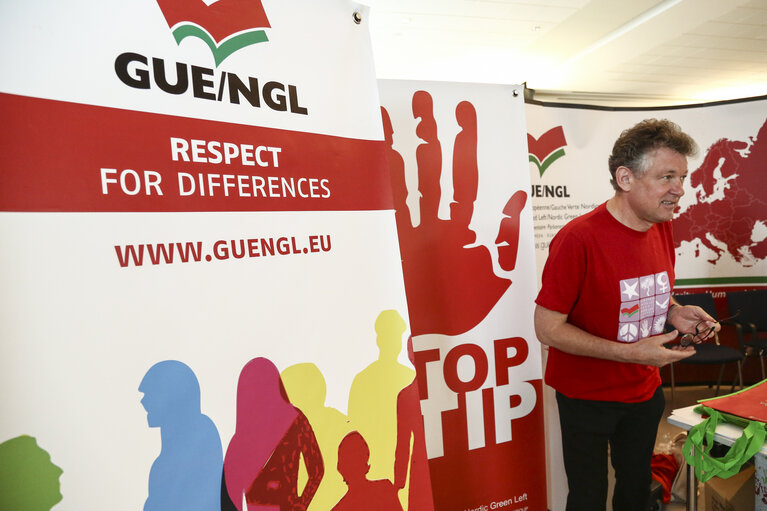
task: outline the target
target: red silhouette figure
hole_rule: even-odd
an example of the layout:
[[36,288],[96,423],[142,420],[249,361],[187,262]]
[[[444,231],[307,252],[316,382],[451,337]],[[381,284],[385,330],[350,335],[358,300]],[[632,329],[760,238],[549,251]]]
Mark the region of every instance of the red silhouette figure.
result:
[[[229,497],[236,508],[241,511],[244,494],[249,511],[259,510],[304,511],[311,501],[320,483],[324,472],[322,458],[315,436],[307,419],[302,412],[289,403],[277,369],[272,362],[264,358],[255,358],[246,364],[240,375],[237,392],[237,413],[235,433],[228,447],[224,463],[224,478]],[[308,481],[300,494],[297,487],[299,463],[302,456],[309,476]]]
[[[426,142],[416,149],[420,195],[420,223],[415,227],[403,220],[411,218],[405,202],[404,172],[401,158],[392,147],[392,131],[386,110],[382,109],[384,120],[403,267],[411,324],[411,331],[414,336],[430,333],[455,335],[466,332],[481,322],[512,283],[509,279],[494,275],[491,252],[484,246],[465,246],[476,238],[469,226],[474,207],[479,179],[477,160],[477,117],[473,105],[465,100],[456,107],[456,118],[462,129],[455,138],[453,164],[454,202],[451,206],[451,219],[444,220],[437,217],[442,159],[430,93],[418,90],[413,97],[413,116],[422,118],[415,133]],[[501,268],[509,272],[515,268],[519,237],[519,216],[527,200],[527,193],[521,190],[514,193],[504,209],[497,241]]]
[[[408,511],[434,511],[431,482],[425,442],[425,437],[422,412],[420,406],[420,398],[417,379],[399,392],[397,399],[397,440],[395,454],[394,477],[394,485],[399,490],[406,486],[408,473],[410,474],[408,490]],[[411,338],[407,340],[408,357],[415,366],[415,360]]]
[[369,481],[366,476],[370,469],[369,460],[369,447],[359,432],[353,431],[345,436],[338,447],[338,470],[348,486],[348,491],[340,501],[333,507],[331,511],[403,511],[398,499],[396,489],[388,479]]

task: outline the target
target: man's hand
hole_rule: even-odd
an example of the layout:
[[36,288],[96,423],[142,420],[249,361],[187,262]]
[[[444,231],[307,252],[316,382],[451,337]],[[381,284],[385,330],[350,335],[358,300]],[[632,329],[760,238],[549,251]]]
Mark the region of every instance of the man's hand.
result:
[[[676,304],[669,312],[667,322],[674,326],[680,332],[695,335],[699,333],[704,333],[696,341],[701,342],[709,338],[721,330],[721,325],[712,317],[704,311],[701,307],[692,305],[680,305]],[[714,331],[710,333],[708,331],[713,327]]]
[[671,342],[678,336],[678,332],[676,330],[667,333],[645,338],[633,343],[625,345],[627,353],[626,362],[631,362],[659,367],[687,358],[695,353],[694,347],[690,346],[685,347],[675,346],[670,349],[666,348],[665,344]]

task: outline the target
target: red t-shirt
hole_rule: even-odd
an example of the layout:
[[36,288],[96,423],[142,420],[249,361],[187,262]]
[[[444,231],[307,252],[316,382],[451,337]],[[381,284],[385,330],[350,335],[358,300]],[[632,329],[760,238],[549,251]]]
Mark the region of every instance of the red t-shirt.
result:
[[[670,222],[655,224],[646,232],[637,231],[623,225],[607,211],[605,203],[594,210],[571,221],[556,234],[550,245],[548,258],[543,271],[541,289],[535,302],[544,308],[566,314],[570,323],[594,335],[618,342],[635,342],[639,339],[663,333],[674,280],[675,253]],[[569,354],[552,347],[549,351],[545,377],[545,382],[569,398],[606,401],[639,402],[650,399],[661,382],[658,369],[652,366],[618,362]]]

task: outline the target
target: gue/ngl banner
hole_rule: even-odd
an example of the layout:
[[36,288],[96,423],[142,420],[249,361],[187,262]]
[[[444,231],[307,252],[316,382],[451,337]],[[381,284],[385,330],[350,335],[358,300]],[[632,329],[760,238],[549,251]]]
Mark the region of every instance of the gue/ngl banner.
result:
[[34,0],[4,5],[0,23],[0,112],[0,343],[0,508],[4,509],[115,510],[360,509],[360,499],[407,507],[407,489],[393,486],[393,463],[398,420],[415,420],[396,412],[397,395],[416,375],[406,353],[409,324],[382,127],[367,26],[368,9],[350,1],[166,0],[59,2]]

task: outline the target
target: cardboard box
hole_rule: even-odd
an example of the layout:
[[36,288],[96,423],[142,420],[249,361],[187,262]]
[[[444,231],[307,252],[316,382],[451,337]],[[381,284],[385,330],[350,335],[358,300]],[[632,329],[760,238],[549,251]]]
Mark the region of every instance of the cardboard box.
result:
[[727,479],[721,479],[717,477],[712,478],[706,483],[704,488],[705,498],[705,511],[754,511],[755,507],[755,501],[754,478],[755,469],[753,465],[748,465],[742,469],[739,473]]

